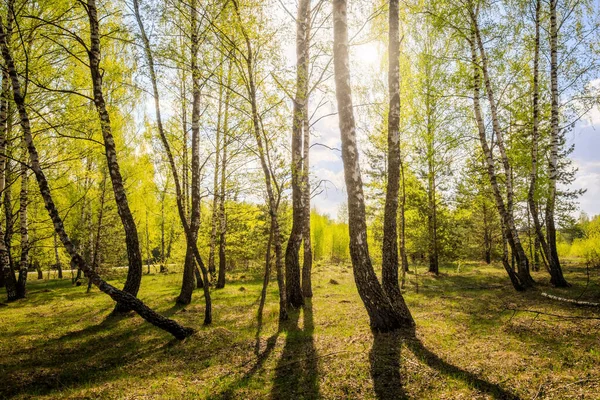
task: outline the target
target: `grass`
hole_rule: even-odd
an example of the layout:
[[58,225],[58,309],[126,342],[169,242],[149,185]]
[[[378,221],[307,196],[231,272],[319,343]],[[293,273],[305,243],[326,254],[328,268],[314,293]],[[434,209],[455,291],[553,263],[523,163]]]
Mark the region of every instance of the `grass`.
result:
[[[180,273],[144,275],[140,297],[151,306],[198,332],[181,343],[135,316],[108,317],[114,302],[96,290],[86,295],[84,287],[73,287],[69,280],[29,280],[29,298],[0,307],[0,398],[138,399],[143,398],[188,399],[305,399],[390,398],[465,399],[512,398],[535,399],[598,399],[600,391],[600,312],[546,299],[536,291],[516,293],[500,267],[471,263],[441,268],[440,277],[420,275],[417,294],[414,275],[409,275],[405,297],[417,323],[415,335],[374,335],[369,331],[367,315],[355,289],[351,267],[344,265],[316,265],[314,276],[314,297],[303,310],[292,312],[288,322],[278,325],[276,284],[272,283],[262,322],[258,325],[256,313],[261,284],[260,276],[248,272],[233,274],[225,289],[212,291],[214,324],[203,328],[203,300],[197,290],[192,304],[183,308],[173,306],[180,286]],[[587,270],[573,262],[564,267],[572,289],[550,289],[546,272],[535,273],[539,291],[591,300],[600,298],[597,269],[590,271],[591,281],[587,283]],[[509,309],[532,310],[556,315],[585,318],[566,318]],[[122,276],[110,282],[122,286]]]

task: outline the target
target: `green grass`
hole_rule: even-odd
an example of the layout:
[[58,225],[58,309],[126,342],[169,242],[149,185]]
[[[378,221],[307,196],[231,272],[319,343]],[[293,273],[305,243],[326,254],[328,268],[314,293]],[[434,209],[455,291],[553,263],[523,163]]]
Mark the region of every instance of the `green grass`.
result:
[[[0,398],[91,398],[239,399],[384,398],[469,399],[503,398],[546,399],[600,399],[600,319],[569,319],[528,312],[512,312],[506,308],[535,310],[551,314],[600,318],[600,312],[544,299],[538,292],[515,293],[501,268],[469,263],[456,270],[456,266],[442,267],[440,277],[419,275],[419,294],[415,293],[414,274],[409,274],[405,297],[418,325],[414,336],[394,334],[372,336],[366,314],[355,288],[350,266],[317,265],[314,271],[314,297],[303,311],[292,312],[288,322],[278,326],[276,284],[272,282],[261,327],[257,321],[256,311],[261,284],[260,276],[248,272],[233,274],[225,290],[212,290],[214,325],[202,327],[203,311],[202,291],[196,290],[193,303],[186,307],[173,307],[180,285],[180,273],[144,275],[140,297],[160,312],[198,330],[196,334],[180,343],[135,315],[120,318],[108,317],[114,303],[97,289],[86,295],[84,287],[73,287],[68,280],[29,281],[29,298],[0,307]],[[567,279],[575,285],[567,290],[550,289],[546,272],[535,273],[539,290],[565,296],[591,300],[600,298],[597,269],[590,272],[591,278],[586,290],[587,270],[573,262],[565,266]],[[110,282],[122,286],[122,278]]]

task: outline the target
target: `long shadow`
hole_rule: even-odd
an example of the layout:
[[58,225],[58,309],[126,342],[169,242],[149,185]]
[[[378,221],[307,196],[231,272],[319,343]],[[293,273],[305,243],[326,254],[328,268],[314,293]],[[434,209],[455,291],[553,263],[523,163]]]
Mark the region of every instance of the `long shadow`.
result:
[[[115,324],[111,317],[101,323],[88,328],[66,334],[59,338],[45,342],[43,346],[27,351],[27,355],[16,355],[0,360],[0,380],[6,384],[0,386],[0,398],[9,398],[19,395],[33,396],[47,394],[66,388],[74,388],[84,384],[110,380],[112,375],[123,366],[134,362],[155,349],[152,343],[140,343],[135,337],[146,331],[147,327],[132,330],[111,332]],[[20,375],[19,379],[15,379],[14,371]]]
[[397,331],[390,333],[375,333],[372,349],[369,355],[370,367],[370,371],[373,382],[376,398],[381,400],[408,399],[406,393],[404,392],[400,370],[401,351],[403,335]]
[[314,325],[311,299],[305,299],[305,304],[303,308],[303,330],[299,326],[300,311],[290,312],[290,318],[286,325],[287,333],[284,349],[276,367],[276,373],[271,394],[271,399],[290,399],[294,398],[313,399],[319,398],[318,371],[318,360],[313,337]]
[[449,377],[462,380],[474,388],[491,396],[495,399],[520,399],[519,396],[503,388],[499,385],[485,380],[474,374],[449,363],[444,360],[427,348],[416,336],[414,330],[407,333],[405,343],[410,350],[422,361],[430,367]]

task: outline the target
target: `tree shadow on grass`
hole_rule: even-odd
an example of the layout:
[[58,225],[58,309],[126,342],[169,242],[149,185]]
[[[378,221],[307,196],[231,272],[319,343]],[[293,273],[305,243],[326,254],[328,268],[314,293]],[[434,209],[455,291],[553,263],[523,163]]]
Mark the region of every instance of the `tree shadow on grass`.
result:
[[271,394],[271,399],[288,399],[292,398],[315,399],[319,398],[318,372],[318,358],[314,343],[314,325],[311,299],[305,299],[305,304],[302,310],[303,318],[303,328],[300,330],[299,323],[300,311],[294,311],[290,313],[290,318],[285,325],[287,332],[286,340],[282,354],[277,364],[273,388]]
[[403,388],[400,370],[401,362],[401,348],[403,343],[421,361],[433,369],[450,378],[461,380],[471,387],[496,399],[520,399],[519,396],[503,388],[498,384],[492,383],[472,373],[447,362],[426,347],[416,335],[416,331],[412,329],[384,334],[375,332],[373,346],[370,354],[371,374],[377,399],[404,399],[408,398]]
[[223,400],[237,399],[240,396],[236,396],[236,389],[245,385],[257,372],[263,368],[265,362],[271,354],[275,347],[279,334],[281,331],[281,323],[277,332],[267,339],[265,348],[261,353],[261,334],[263,323],[262,309],[258,314],[256,338],[254,349],[254,353],[256,357],[256,361],[252,367],[239,379],[233,382],[223,391],[217,395],[209,398]]
[[372,348],[369,354],[370,367],[370,371],[373,382],[375,394],[377,399],[381,400],[408,399],[406,393],[404,392],[400,370],[402,339],[401,333],[395,332],[390,333],[378,333],[374,334],[374,339]]

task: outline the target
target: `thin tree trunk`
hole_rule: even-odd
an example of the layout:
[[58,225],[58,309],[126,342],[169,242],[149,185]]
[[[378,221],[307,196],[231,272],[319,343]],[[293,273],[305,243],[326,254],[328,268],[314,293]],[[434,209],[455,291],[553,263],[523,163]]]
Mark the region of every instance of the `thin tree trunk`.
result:
[[[116,147],[112,131],[110,117],[105,104],[102,85],[103,75],[100,65],[101,54],[100,49],[100,31],[97,11],[96,0],[87,0],[87,13],[89,17],[90,31],[90,48],[88,52],[90,73],[93,85],[93,96],[100,122],[104,143],[106,158],[118,212],[124,228],[129,268],[125,285],[123,291],[136,296],[140,287],[142,274],[142,259],[136,225],[129,206],[118,161]],[[126,312],[130,310],[126,304],[117,304],[114,312]]]
[[556,240],[556,231],[554,214],[557,194],[558,166],[558,154],[560,142],[559,117],[558,63],[558,37],[557,14],[556,9],[558,0],[550,0],[550,56],[551,98],[551,142],[549,164],[549,191],[546,206],[546,228],[548,243],[548,252],[547,256],[551,277],[551,283],[556,287],[569,287],[570,285],[564,278],[557,251]]
[[226,281],[226,232],[227,230],[225,208],[226,194],[226,181],[227,175],[226,171],[228,159],[228,153],[227,153],[229,137],[228,138],[229,124],[229,104],[231,96],[231,91],[227,88],[231,87],[232,77],[232,65],[230,61],[228,64],[227,81],[226,93],[225,95],[223,131],[223,151],[221,161],[221,177],[220,184],[219,207],[219,261],[218,278],[216,288],[224,288]]
[[[174,180],[178,213],[186,236],[187,249],[191,250],[192,254],[201,270],[204,281],[208,283],[208,272],[203,262],[196,243],[197,237],[194,233],[194,226],[188,223],[185,211],[183,194],[173,154],[163,128],[160,110],[160,101],[152,54],[147,36],[141,19],[138,1],[134,0],[134,10],[144,44],[145,53],[149,66],[155,104],[155,110],[159,135],[165,150]],[[191,293],[194,281],[193,271],[184,268],[184,280],[178,302],[182,303],[187,300],[187,305],[191,300]],[[197,170],[195,184],[192,191],[198,193],[192,197],[196,197],[197,207],[192,207],[192,224],[195,216],[199,225],[199,154],[196,150],[197,164]],[[205,301],[205,312],[204,325],[212,323],[212,304],[208,284],[203,285]],[[193,18],[192,44],[196,43],[192,50],[193,70],[196,70],[194,61],[197,54],[196,20],[196,4],[193,0],[191,7]],[[199,110],[199,87],[194,86],[194,108]],[[199,131],[199,121],[193,119],[192,130]],[[168,254],[170,257],[172,234],[168,248]],[[198,134],[195,139],[198,141]],[[190,290],[189,297],[187,295]]]
[[247,89],[251,107],[253,127],[253,131],[256,141],[259,159],[264,176],[268,200],[268,206],[273,232],[273,242],[275,250],[275,261],[280,299],[279,320],[287,320],[288,316],[286,309],[287,307],[287,298],[284,272],[282,242],[280,228],[278,218],[278,211],[279,203],[273,187],[277,185],[268,162],[268,143],[263,143],[264,132],[261,131],[261,125],[257,102],[257,95],[254,72],[254,57],[252,45],[249,37],[244,27],[239,11],[239,6],[237,0],[233,0],[234,8],[240,23],[241,32],[245,40],[247,54],[243,55],[247,74]]
[[383,332],[413,325],[413,320],[408,309],[400,310],[394,306],[380,284],[373,268],[368,248],[364,198],[360,168],[350,82],[348,32],[347,17],[347,5],[346,0],[333,0],[334,45],[333,51],[334,59],[334,74],[342,147],[342,156],[348,200],[350,251],[353,267],[355,280],[359,294],[369,315],[371,328],[375,331]]
[[[99,262],[99,253],[101,241],[102,226],[104,213],[104,209],[106,196],[106,174],[104,171],[103,178],[101,184],[100,201],[98,213],[98,219],[96,229],[96,233],[93,248],[92,256],[91,267],[93,271],[97,271]],[[92,281],[88,279],[88,285],[87,292],[89,293],[92,285]]]
[[175,321],[162,316],[151,309],[130,293],[117,289],[103,280],[85,261],[77,252],[74,245],[64,230],[63,222],[55,206],[47,179],[40,165],[38,152],[34,144],[25,100],[21,93],[21,88],[16,69],[6,41],[6,35],[0,18],[0,44],[5,64],[10,76],[13,90],[13,97],[18,109],[25,142],[30,156],[31,168],[36,178],[46,208],[53,223],[56,232],[78,268],[82,269],[88,278],[104,292],[119,304],[122,304],[128,308],[133,310],[150,323],[170,333],[178,339],[183,339],[193,334],[193,329],[183,327]]
[[399,210],[400,228],[400,249],[399,247],[403,273],[402,276],[404,280],[404,276],[405,278],[405,273],[409,271],[409,267],[407,254],[406,247],[406,220],[405,216],[406,200],[406,186],[404,170],[404,167],[401,156],[400,161],[401,185],[402,190],[400,198]]
[[483,220],[484,234],[484,259],[487,265],[491,263],[492,244],[491,235],[490,229],[491,230],[489,222],[488,209],[486,204],[484,200],[482,207]]
[[508,216],[504,201],[498,184],[498,180],[492,152],[488,144],[485,130],[485,126],[482,114],[480,102],[481,79],[476,47],[475,23],[473,23],[472,33],[470,43],[472,59],[473,73],[473,86],[474,94],[473,98],[474,106],[474,111],[476,119],[481,146],[483,151],[487,167],[488,176],[492,187],[497,208],[502,220],[504,254],[502,260],[503,265],[515,289],[519,291],[524,290],[523,284],[517,275],[512,269],[508,263],[506,244],[506,237],[510,235],[508,225]]
[[219,200],[219,172],[221,165],[220,165],[222,134],[221,135],[222,125],[222,111],[223,102],[222,67],[221,69],[219,78],[220,80],[218,102],[217,122],[215,144],[215,163],[213,181],[213,197],[211,223],[210,243],[208,268],[212,281],[215,281],[216,270],[215,259],[215,254],[217,238],[217,232],[219,217],[219,212],[218,208]]
[[26,146],[25,142],[23,141],[22,145],[24,152],[20,169],[21,185],[19,199],[19,209],[20,243],[21,251],[19,265],[19,273],[17,285],[17,298],[26,298],[26,288],[29,266],[29,243],[28,220],[28,168],[27,164],[28,160]]
[[305,220],[303,214],[305,210],[303,191],[303,171],[302,148],[304,120],[304,114],[306,110],[307,96],[308,67],[309,61],[305,47],[308,46],[308,25],[309,21],[307,17],[310,13],[310,0],[300,0],[298,4],[298,13],[296,21],[296,53],[297,57],[296,74],[296,90],[293,107],[292,130],[292,141],[291,146],[292,152],[291,171],[292,193],[292,228],[285,253],[286,293],[288,306],[296,308],[302,306],[304,302],[301,287],[301,276],[299,252],[302,240]]
[[[303,201],[304,210],[303,215],[303,255],[302,278],[302,293],[304,297],[309,298],[313,296],[312,287],[312,263],[313,259],[311,231],[311,198],[310,175],[310,127],[308,111],[308,98],[307,98],[303,115],[304,126],[303,127],[303,183],[302,187],[304,200]],[[308,26],[307,37],[310,37],[310,13],[308,13]],[[306,47],[307,54],[305,59],[309,58],[308,52],[309,48],[309,43]],[[308,86],[308,79],[305,84]]]
[[469,9],[472,21],[474,34],[474,45],[478,47],[481,58],[481,69],[483,73],[484,82],[491,113],[493,131],[497,139],[496,143],[500,153],[505,175],[507,200],[504,210],[504,217],[508,235],[507,236],[512,251],[515,255],[517,259],[517,272],[521,286],[524,288],[532,287],[535,283],[529,272],[529,263],[527,257],[520,241],[513,214],[513,198],[514,194],[512,182],[511,168],[504,144],[504,139],[497,113],[496,103],[488,72],[487,63],[487,57],[480,33],[476,14],[473,9]]
[[[399,315],[403,316],[409,324],[414,323],[400,291],[398,271],[399,266],[398,251],[397,219],[401,161],[400,146],[400,67],[399,63],[400,51],[399,20],[399,0],[389,0],[389,56],[388,79],[389,103],[387,149],[387,183],[384,216],[382,259],[382,288]],[[360,184],[362,190],[362,183],[359,176],[359,181],[352,183],[355,185]],[[358,158],[356,157],[356,169],[358,170]],[[360,201],[364,201],[361,194]],[[349,92],[347,97],[351,100]]]

